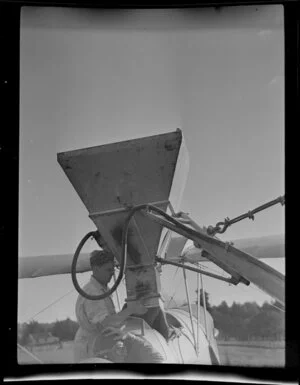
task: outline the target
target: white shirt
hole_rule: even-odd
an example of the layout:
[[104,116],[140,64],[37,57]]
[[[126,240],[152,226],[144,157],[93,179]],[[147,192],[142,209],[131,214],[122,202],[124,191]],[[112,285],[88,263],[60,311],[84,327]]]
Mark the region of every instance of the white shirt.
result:
[[[81,328],[85,331],[91,333],[97,332],[97,328],[96,324],[102,322],[109,315],[116,314],[115,308],[114,304],[112,300],[109,296],[102,300],[89,300],[79,295],[76,304],[75,310],[77,319]],[[107,292],[107,288],[102,285],[92,276],[89,282],[82,288],[86,293],[92,295],[98,295],[103,294]]]

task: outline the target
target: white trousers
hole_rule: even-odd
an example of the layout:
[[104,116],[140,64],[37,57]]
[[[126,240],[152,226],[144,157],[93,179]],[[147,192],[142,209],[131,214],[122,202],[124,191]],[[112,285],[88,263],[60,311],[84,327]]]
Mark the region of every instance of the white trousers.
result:
[[93,353],[91,350],[91,348],[97,334],[95,333],[88,332],[83,329],[80,326],[76,334],[74,342],[74,362],[77,363],[92,357]]

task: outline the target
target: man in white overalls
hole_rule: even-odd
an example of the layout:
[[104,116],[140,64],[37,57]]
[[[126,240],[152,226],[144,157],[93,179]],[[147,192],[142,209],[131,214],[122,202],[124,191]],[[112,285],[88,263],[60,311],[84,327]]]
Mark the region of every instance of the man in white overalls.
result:
[[[95,339],[103,329],[109,325],[121,325],[127,317],[134,313],[144,314],[148,310],[142,305],[136,304],[125,309],[118,313],[116,313],[114,304],[111,298],[107,297],[102,300],[89,300],[79,295],[76,304],[75,310],[77,319],[80,326],[75,336],[74,357],[74,362],[79,362],[85,359],[92,357],[93,353],[91,348]],[[86,293],[92,295],[99,295],[108,291],[107,286],[111,279],[114,273],[114,255],[108,250],[96,251],[91,252],[90,262],[92,271],[92,275],[89,282],[82,288]]]

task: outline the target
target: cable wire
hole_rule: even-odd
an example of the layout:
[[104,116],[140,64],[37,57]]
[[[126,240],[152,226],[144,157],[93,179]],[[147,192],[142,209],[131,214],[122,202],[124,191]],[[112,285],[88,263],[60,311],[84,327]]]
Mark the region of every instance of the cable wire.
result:
[[27,320],[24,322],[26,323],[32,320],[34,320],[35,317],[53,305],[58,302],[65,297],[71,293],[75,291],[74,287],[72,290],[60,297],[48,305],[33,316],[31,317]]
[[188,303],[189,312],[190,316],[190,319],[192,331],[194,342],[194,348],[196,351],[196,338],[192,316],[191,303],[190,304],[189,290],[186,275],[186,271],[187,270],[183,269],[183,273],[185,285],[186,295]]
[[18,343],[17,342],[17,346],[23,351],[29,355],[35,360],[39,363],[42,364],[43,364],[43,361],[42,361],[36,356],[28,350]]

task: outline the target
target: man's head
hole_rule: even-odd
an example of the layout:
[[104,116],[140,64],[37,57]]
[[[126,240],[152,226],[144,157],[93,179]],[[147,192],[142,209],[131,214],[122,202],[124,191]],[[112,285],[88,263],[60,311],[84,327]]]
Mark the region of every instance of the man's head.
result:
[[90,258],[90,263],[92,271],[93,271],[93,275],[101,284],[106,285],[108,284],[112,277],[114,272],[114,257],[112,253],[108,251],[104,250],[96,250],[91,253]]

